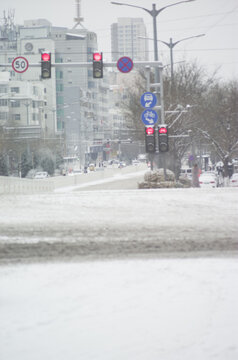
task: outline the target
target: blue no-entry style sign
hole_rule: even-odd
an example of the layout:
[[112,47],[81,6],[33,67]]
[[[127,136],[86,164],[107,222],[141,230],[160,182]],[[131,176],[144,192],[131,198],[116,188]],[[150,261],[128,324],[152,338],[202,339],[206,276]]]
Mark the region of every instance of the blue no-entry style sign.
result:
[[132,59],[128,58],[130,57],[123,56],[125,57],[121,57],[117,62],[117,67],[119,71],[123,73],[127,73],[131,71],[133,67],[133,63]]
[[158,115],[156,111],[154,110],[148,109],[150,110],[146,110],[142,112],[141,117],[142,122],[147,126],[149,125],[151,126],[155,124],[158,120]]
[[156,105],[157,101],[157,99],[156,95],[150,92],[148,92],[144,93],[141,97],[141,104],[144,108],[148,108],[148,109],[152,108]]

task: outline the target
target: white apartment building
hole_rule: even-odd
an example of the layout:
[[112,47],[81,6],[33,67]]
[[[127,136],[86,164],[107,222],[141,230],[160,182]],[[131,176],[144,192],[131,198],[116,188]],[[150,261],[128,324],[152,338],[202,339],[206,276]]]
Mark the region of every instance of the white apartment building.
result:
[[[24,26],[19,26],[14,39],[10,42],[11,47],[6,36],[6,41],[0,41],[0,63],[10,64],[3,70],[9,72],[9,83],[7,87],[7,93],[9,97],[9,120],[11,123],[15,115],[16,126],[31,126],[38,123],[50,136],[54,136],[57,128],[55,112],[56,106],[56,95],[55,72],[53,68],[51,78],[42,82],[41,75],[41,68],[40,63],[42,51],[50,51],[52,54],[52,62],[54,62],[54,44],[53,40],[49,38],[51,25],[47,20],[30,20],[24,22]],[[21,73],[14,71],[10,65],[14,59],[19,56],[26,58],[29,64],[39,64],[39,66],[29,66],[25,72]]]
[[97,37],[95,33],[83,28],[75,29],[70,29],[58,27],[52,27],[52,38],[55,43],[55,57],[56,63],[67,63],[69,66],[56,67],[56,85],[57,107],[57,116],[58,122],[61,118],[65,129],[66,139],[68,146],[68,152],[72,155],[79,152],[80,154],[85,153],[92,154],[95,148],[94,145],[102,144],[105,136],[104,130],[108,121],[108,104],[109,88],[106,80],[107,78],[105,70],[103,79],[93,79],[93,71],[92,67],[76,66],[69,67],[71,63],[83,63],[92,62],[93,52],[97,52]]
[[146,28],[144,22],[142,18],[130,18],[124,17],[122,18],[118,18],[118,22],[111,25],[111,43],[112,61],[117,61],[120,57],[124,56],[128,56],[134,61],[147,61],[149,57],[148,50],[148,40],[139,37],[147,37]]
[[25,126],[45,128],[44,106],[45,100],[44,85],[38,82],[33,82],[9,81],[11,75],[7,72],[0,73],[0,124],[9,127],[27,127]]

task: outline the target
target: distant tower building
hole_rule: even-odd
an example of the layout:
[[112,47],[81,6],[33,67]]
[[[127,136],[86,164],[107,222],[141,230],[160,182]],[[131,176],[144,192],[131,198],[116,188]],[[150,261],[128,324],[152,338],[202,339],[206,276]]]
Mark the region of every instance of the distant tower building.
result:
[[111,43],[112,61],[116,61],[122,56],[128,56],[134,60],[141,61],[148,61],[149,56],[148,51],[148,40],[139,37],[147,37],[146,28],[144,22],[142,18],[118,18],[118,22],[111,25]]

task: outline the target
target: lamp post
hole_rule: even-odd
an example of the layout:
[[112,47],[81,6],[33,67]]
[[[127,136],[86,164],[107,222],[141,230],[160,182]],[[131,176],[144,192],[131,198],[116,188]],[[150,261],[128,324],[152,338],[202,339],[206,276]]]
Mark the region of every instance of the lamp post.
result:
[[160,42],[164,44],[169,47],[170,51],[170,56],[171,74],[171,82],[172,84],[174,79],[173,66],[173,48],[179,43],[183,41],[204,36],[206,35],[204,34],[198,34],[200,35],[196,35],[189,37],[184,38],[174,42],[173,42],[171,37],[169,43],[161,40],[157,40]]
[[[156,4],[152,4],[152,10],[139,6],[129,4],[125,3],[116,2],[112,1],[111,4],[116,5],[121,5],[133,7],[142,9],[151,15],[153,19],[153,30],[154,50],[154,60],[157,61],[158,61],[158,55],[157,36],[157,28],[156,19],[159,14],[160,13],[167,8],[170,7],[183,3],[185,3],[194,1],[196,0],[183,0],[170,5],[165,6],[159,9],[156,9]],[[158,77],[158,71],[156,77],[158,78],[154,80],[156,81],[154,82],[158,82],[159,78]]]
[[[154,60],[158,62],[158,48],[157,41],[158,43],[157,36],[157,26],[156,19],[159,14],[164,10],[169,7],[171,7],[179,4],[191,2],[196,0],[183,0],[163,7],[159,9],[156,9],[156,4],[152,4],[152,10],[150,10],[146,8],[140,6],[128,4],[129,3],[123,3],[111,1],[111,4],[116,5],[126,6],[133,7],[141,9],[145,11],[151,15],[153,19],[153,31],[154,51]],[[159,70],[157,66],[155,69],[155,83],[160,83],[160,79]],[[158,90],[158,88],[157,87],[155,92],[158,97],[160,97]],[[159,99],[162,106],[163,101],[164,100]],[[163,114],[162,117],[163,119]]]
[[22,103],[26,106],[27,110],[27,126],[31,125],[30,124],[29,119],[29,109],[30,103],[28,102],[26,103]]
[[[156,4],[152,4],[152,10],[142,7],[125,3],[116,2],[112,1],[111,3],[115,5],[129,6],[132,7],[139,8],[145,11],[151,15],[153,19],[153,29],[154,51],[154,60],[158,62],[158,55],[157,34],[157,28],[156,19],[159,14],[164,10],[169,7],[171,7],[182,3],[186,3],[191,2],[196,0],[183,0],[163,7],[159,9],[156,9]],[[163,109],[163,91],[161,87],[160,89],[160,94],[157,86],[155,93],[158,96],[161,107],[162,117],[161,115],[162,120],[164,118]],[[159,82],[162,88],[163,84],[163,81],[160,81],[160,76],[159,69],[157,66],[155,69],[155,82],[157,85]],[[166,161],[164,157],[164,169],[165,179],[166,177]]]

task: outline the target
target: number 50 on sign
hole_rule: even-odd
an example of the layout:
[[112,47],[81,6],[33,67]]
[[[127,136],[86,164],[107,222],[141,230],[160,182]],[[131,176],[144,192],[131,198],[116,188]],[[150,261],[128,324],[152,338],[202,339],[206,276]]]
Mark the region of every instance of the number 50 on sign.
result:
[[26,58],[22,57],[19,57],[15,58],[12,62],[12,67],[15,72],[22,73],[26,71],[28,69],[29,65],[28,60]]

